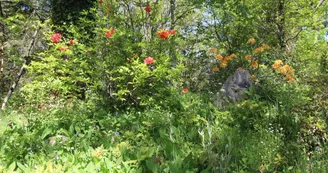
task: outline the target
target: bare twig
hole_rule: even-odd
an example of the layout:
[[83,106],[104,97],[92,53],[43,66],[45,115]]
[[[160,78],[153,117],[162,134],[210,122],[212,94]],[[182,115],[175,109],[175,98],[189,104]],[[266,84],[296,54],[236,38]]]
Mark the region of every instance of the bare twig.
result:
[[296,35],[285,40],[287,41],[285,41],[286,43],[290,40],[292,40],[298,37],[298,35],[303,31],[302,27],[296,34]]
[[320,5],[321,6],[325,1],[326,0],[320,0],[320,1],[316,7],[314,11],[316,11]]

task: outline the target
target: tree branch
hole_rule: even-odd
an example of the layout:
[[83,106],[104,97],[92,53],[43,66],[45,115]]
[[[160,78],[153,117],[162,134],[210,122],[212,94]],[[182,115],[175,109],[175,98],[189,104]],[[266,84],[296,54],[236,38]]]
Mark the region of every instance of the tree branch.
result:
[[292,40],[298,37],[298,35],[304,30],[300,29],[295,36],[291,37],[285,40],[287,41],[285,41],[286,43],[290,40]]

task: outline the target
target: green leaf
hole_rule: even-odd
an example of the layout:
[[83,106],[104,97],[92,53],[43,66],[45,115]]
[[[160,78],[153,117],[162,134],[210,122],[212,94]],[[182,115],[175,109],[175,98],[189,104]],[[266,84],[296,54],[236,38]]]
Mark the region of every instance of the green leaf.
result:
[[173,173],[178,173],[182,171],[175,165],[171,163],[170,162],[169,167],[170,171]]
[[48,128],[46,128],[43,132],[41,136],[42,140],[43,139],[52,132],[52,129]]
[[18,168],[22,170],[24,173],[28,172],[26,167],[19,162],[17,162],[17,164]]
[[112,166],[113,168],[113,163],[109,158],[105,158],[104,162],[105,161],[106,168],[110,170],[111,170]]
[[16,168],[16,162],[13,162],[8,168],[9,173],[10,172],[13,172]]
[[154,163],[152,159],[148,159],[147,161],[146,159],[146,164],[148,169],[150,169],[153,173],[157,173],[158,171],[158,165]]

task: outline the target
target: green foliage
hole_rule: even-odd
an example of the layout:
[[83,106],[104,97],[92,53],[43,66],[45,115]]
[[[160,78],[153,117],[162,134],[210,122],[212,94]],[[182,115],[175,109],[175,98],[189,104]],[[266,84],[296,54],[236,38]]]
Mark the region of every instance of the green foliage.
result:
[[79,19],[85,17],[89,18],[91,20],[93,19],[92,15],[86,15],[82,13],[81,12],[85,10],[87,11],[94,6],[95,2],[95,0],[80,1],[76,0],[65,1],[59,0],[52,0],[50,1],[51,5],[51,9],[52,13],[51,19],[52,17],[53,24],[60,26],[62,25],[71,24],[78,25],[79,23]]
[[[322,37],[326,31],[322,24],[327,3],[317,6],[315,1],[262,1],[185,1],[181,0],[159,1],[118,1],[112,0],[76,2],[79,1],[52,1],[52,21],[37,18],[48,16],[37,9],[33,14],[21,7],[19,13],[2,16],[4,25],[12,30],[6,34],[8,38],[4,53],[0,58],[5,60],[5,73],[1,74],[1,89],[10,85],[5,79],[15,80],[13,75],[22,63],[22,54],[19,50],[27,43],[36,26],[41,25],[40,34],[30,57],[31,62],[26,68],[28,73],[19,84],[20,89],[10,101],[13,111],[1,112],[0,121],[5,126],[0,126],[0,172],[200,172],[327,172],[327,108],[326,71],[326,42]],[[239,68],[247,69],[252,74],[253,87],[246,94],[245,100],[218,108],[213,105],[213,93],[218,92],[225,80]],[[29,0],[29,7],[35,5]]]
[[[182,100],[182,109],[178,112],[164,112],[158,109],[151,109],[143,112],[131,111],[128,113],[116,113],[114,115],[101,110],[90,110],[84,106],[76,107],[70,110],[53,109],[40,115],[33,115],[34,118],[29,120],[29,126],[15,126],[15,128],[7,130],[1,138],[1,153],[12,153],[1,158],[1,162],[8,168],[12,163],[31,164],[45,164],[45,161],[54,161],[53,158],[57,158],[56,163],[64,163],[72,157],[76,157],[76,160],[70,165],[62,165],[67,170],[72,168],[83,169],[110,169],[111,166],[114,171],[125,170],[129,169],[134,170],[146,170],[154,172],[168,172],[176,170],[184,172],[188,171],[193,172],[199,170],[197,160],[208,154],[202,152],[202,148],[206,148],[210,145],[214,135],[219,136],[224,132],[225,127],[217,128],[212,132],[211,122],[219,125],[223,122],[228,121],[226,114],[215,111],[208,103],[204,103],[199,96],[191,95],[178,95]],[[88,159],[87,155],[81,154],[86,152],[91,153],[92,159]],[[62,140],[61,136],[67,137],[67,140]],[[53,136],[56,142],[52,145]],[[13,148],[16,152],[8,152]],[[66,155],[67,151],[73,154]],[[27,162],[32,159],[33,163]],[[210,106],[206,109],[206,105]]]

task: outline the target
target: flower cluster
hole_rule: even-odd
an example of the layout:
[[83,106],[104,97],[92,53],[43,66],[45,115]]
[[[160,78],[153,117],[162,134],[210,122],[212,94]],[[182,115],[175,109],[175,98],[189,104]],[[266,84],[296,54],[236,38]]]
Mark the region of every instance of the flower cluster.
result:
[[219,68],[216,66],[212,68],[212,71],[216,72],[219,71]]
[[[52,43],[56,43],[55,44],[59,43],[60,40],[62,36],[62,34],[58,33],[56,33],[52,35],[51,38]],[[58,50],[63,51],[68,51],[69,49],[69,48],[66,44],[65,46],[61,46]],[[69,41],[69,45],[73,46],[77,41],[77,40],[70,39]]]
[[257,53],[263,52],[264,51],[271,48],[269,47],[271,46],[269,46],[265,44],[262,45],[262,46],[255,48],[253,52],[256,54]]
[[250,62],[250,66],[253,68],[258,68],[259,64],[258,66],[258,61],[254,60]]
[[255,44],[256,42],[257,41],[253,38],[251,38],[246,42],[249,44]]
[[216,48],[213,48],[209,49],[209,52],[212,53],[216,53],[217,51],[217,49]]
[[252,58],[252,56],[250,55],[246,55],[245,58],[247,60],[251,60]]
[[164,40],[167,40],[171,35],[175,35],[176,33],[176,31],[174,30],[170,30],[162,29],[161,31],[157,32],[157,35]]
[[147,65],[149,65],[155,63],[155,61],[152,57],[148,57],[144,59],[144,63]]
[[146,6],[144,10],[148,13],[150,13],[150,12],[152,8],[149,4],[147,7]]
[[228,64],[228,61],[232,60],[233,58],[237,56],[236,54],[232,54],[228,56],[227,56],[221,61],[220,66],[222,68],[226,68]]
[[51,40],[53,43],[57,44],[60,40],[62,36],[60,33],[56,33],[52,35]]
[[116,31],[112,29],[107,31],[106,30],[105,34],[107,38],[111,38],[115,32]]
[[183,88],[181,92],[184,94],[189,92],[189,89],[187,88]]
[[65,51],[69,50],[69,48],[65,46],[64,47],[60,47],[59,50],[61,51]]
[[278,71],[280,74],[285,75],[285,77],[288,82],[292,82],[296,80],[293,77],[295,70],[294,72],[294,68],[293,70],[292,67],[288,65],[283,63],[282,60],[276,60],[272,66],[273,69]]
[[217,60],[221,61],[223,58],[224,57],[220,54],[218,54],[215,56]]
[[70,45],[74,45],[75,43],[75,41],[71,39],[70,40]]
[[252,55],[246,55],[245,58],[247,61],[250,60],[250,66],[253,68],[258,68],[259,65],[257,60],[254,59]]
[[[228,64],[228,61],[232,60],[233,58],[237,56],[237,55],[233,53],[234,54],[229,55],[225,57],[224,57],[220,54],[216,54],[215,57],[220,63],[220,67],[222,68],[226,68]],[[217,51],[217,49],[215,48],[211,48],[209,51],[209,52],[214,53],[218,52]],[[212,68],[212,71],[216,72],[219,71],[219,68],[216,66]]]

